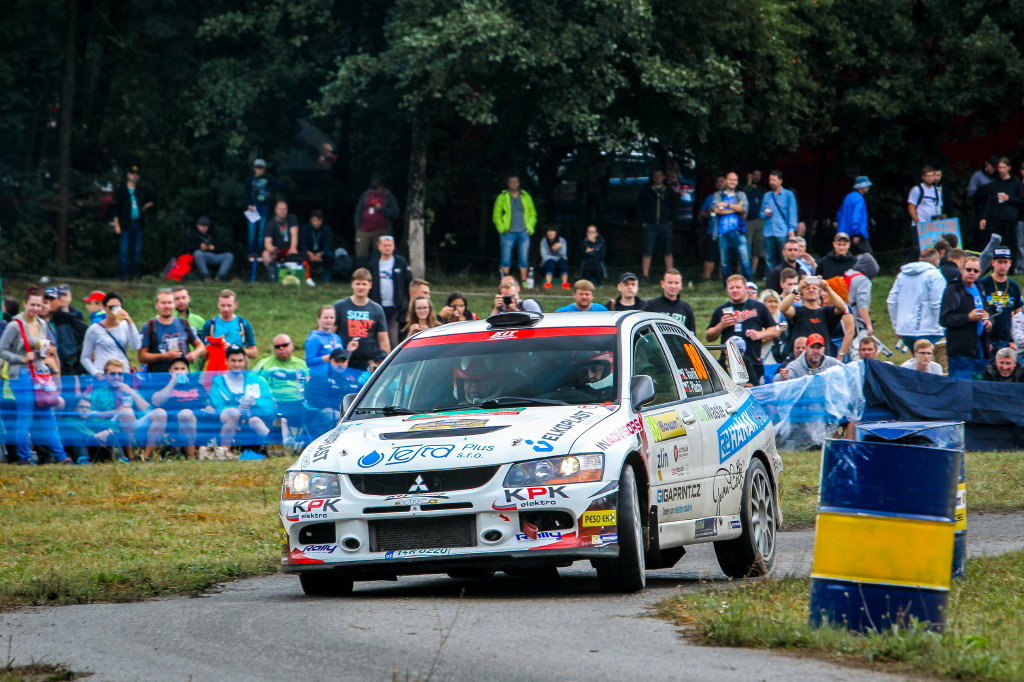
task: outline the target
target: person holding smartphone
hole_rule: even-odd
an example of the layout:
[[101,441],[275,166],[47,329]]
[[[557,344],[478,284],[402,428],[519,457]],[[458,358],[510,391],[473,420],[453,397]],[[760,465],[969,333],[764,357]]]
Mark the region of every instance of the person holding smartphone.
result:
[[102,304],[105,316],[101,321],[93,324],[86,330],[81,357],[81,363],[85,371],[97,379],[104,378],[104,367],[110,359],[119,359],[127,369],[132,366],[127,353],[128,349],[138,350],[141,346],[139,333],[130,315],[123,307],[121,297],[116,292],[107,292],[103,298]]

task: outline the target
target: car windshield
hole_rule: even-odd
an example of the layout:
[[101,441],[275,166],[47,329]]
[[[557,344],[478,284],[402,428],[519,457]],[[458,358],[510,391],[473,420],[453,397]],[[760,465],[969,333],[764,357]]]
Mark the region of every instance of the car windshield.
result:
[[414,339],[397,353],[374,380],[355,410],[357,418],[396,414],[434,412],[460,408],[604,403],[617,401],[616,378],[615,329],[611,327],[493,331]]

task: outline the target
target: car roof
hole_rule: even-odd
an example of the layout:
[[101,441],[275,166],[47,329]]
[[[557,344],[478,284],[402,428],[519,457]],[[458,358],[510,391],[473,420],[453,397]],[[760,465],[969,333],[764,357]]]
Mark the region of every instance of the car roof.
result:
[[[545,313],[537,324],[526,327],[509,327],[509,329],[519,329],[528,328],[532,329],[551,328],[615,326],[621,325],[625,328],[630,328],[643,321],[650,320],[666,323],[682,328],[674,319],[660,313],[637,311],[618,311],[614,312],[595,311],[587,312]],[[501,328],[492,327],[486,320],[480,320],[446,324],[418,333],[415,338],[424,338],[487,331],[496,331]]]

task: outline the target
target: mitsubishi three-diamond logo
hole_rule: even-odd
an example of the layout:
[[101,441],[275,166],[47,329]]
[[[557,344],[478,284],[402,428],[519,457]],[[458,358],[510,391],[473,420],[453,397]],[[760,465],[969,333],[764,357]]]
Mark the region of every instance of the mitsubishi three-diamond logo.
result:
[[421,475],[417,475],[414,484],[410,488],[408,492],[412,493],[417,492],[428,492],[429,488],[424,481]]

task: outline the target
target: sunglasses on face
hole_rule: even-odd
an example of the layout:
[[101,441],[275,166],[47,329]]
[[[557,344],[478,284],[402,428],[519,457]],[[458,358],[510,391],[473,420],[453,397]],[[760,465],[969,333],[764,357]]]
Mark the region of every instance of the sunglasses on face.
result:
[[280,349],[289,347],[291,344],[290,342],[288,343],[278,344],[274,344],[273,347],[275,349]]
[[980,272],[982,271],[980,269],[976,268],[964,268],[965,272],[981,273]]

